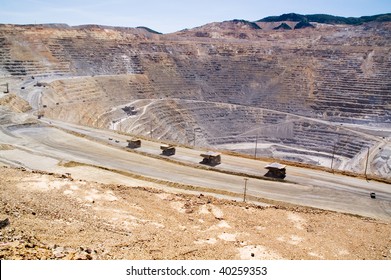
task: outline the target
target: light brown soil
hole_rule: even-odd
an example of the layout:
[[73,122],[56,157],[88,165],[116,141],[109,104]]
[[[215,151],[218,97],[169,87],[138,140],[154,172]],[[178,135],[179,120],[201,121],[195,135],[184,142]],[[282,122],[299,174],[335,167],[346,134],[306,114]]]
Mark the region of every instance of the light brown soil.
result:
[[0,259],[387,259],[391,259],[391,224],[344,214],[306,208],[263,207],[233,201],[218,199],[201,194],[197,196],[181,194],[173,194],[146,187],[133,188],[121,185],[105,185],[92,182],[74,180],[69,176],[2,167],[0,171]]
[[0,98],[0,106],[4,106],[15,112],[26,112],[31,109],[31,107],[28,102],[23,99],[20,97],[14,94],[9,94]]

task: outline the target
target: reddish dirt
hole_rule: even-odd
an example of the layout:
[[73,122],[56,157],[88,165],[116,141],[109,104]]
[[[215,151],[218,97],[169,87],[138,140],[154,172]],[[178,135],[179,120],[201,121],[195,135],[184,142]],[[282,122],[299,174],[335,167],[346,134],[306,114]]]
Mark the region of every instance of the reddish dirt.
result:
[[203,259],[387,259],[391,259],[391,227],[389,223],[350,215],[301,207],[289,208],[280,206],[264,207],[200,195],[173,194],[147,187],[132,188],[124,185],[106,185],[73,179],[69,176],[2,167],[0,171],[0,259]]

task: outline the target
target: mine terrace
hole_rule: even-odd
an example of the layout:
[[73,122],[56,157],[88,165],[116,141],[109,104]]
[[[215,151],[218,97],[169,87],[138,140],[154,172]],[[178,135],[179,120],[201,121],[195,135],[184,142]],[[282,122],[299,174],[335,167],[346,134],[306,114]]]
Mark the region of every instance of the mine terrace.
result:
[[[391,215],[391,21],[373,21],[357,24],[300,23],[289,20],[248,22],[241,20],[232,20],[163,35],[145,28],[130,28],[93,25],[73,26],[62,24],[32,25],[0,24],[0,163],[10,175],[9,167],[47,174],[65,174],[63,180],[77,179],[124,186],[145,186],[190,194],[207,194],[230,200],[241,201],[245,182],[248,199],[260,207],[297,205],[357,215],[389,222]],[[181,214],[191,214],[185,206]],[[339,258],[331,253],[325,258]],[[162,193],[158,201],[166,199]]]

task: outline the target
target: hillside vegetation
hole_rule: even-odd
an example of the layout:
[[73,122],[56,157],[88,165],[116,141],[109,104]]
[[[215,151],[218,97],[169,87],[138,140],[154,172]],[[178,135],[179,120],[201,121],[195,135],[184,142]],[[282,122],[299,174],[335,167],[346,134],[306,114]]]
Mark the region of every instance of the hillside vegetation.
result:
[[387,22],[391,21],[391,13],[370,16],[352,17],[343,17],[325,14],[313,14],[305,15],[293,13],[284,14],[279,16],[272,16],[266,17],[257,21],[258,22],[278,22],[283,21],[306,22],[312,22],[328,24],[337,24],[358,25],[370,22]]

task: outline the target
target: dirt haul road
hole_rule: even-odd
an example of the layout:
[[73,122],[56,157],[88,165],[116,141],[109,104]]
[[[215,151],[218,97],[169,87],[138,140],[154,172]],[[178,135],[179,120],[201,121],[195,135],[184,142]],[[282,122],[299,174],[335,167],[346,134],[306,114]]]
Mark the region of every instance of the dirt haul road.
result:
[[[163,184],[181,186],[193,186],[205,192],[206,188],[214,192],[226,192],[243,194],[244,182],[244,174],[259,176],[263,175],[266,162],[227,155],[222,155],[222,164],[214,168],[219,171],[196,168],[201,159],[199,155],[206,150],[178,147],[176,155],[172,156],[169,161],[160,156],[160,143],[149,141],[142,141],[142,147],[135,152],[124,151],[129,137],[115,132],[79,126],[51,120],[44,121],[53,126],[35,125],[30,126],[22,125],[4,127],[0,130],[1,142],[10,145],[13,150],[0,149],[0,160],[9,164],[50,171],[52,167],[62,161],[71,161],[121,172],[137,178],[145,179]],[[369,181],[320,171],[294,167],[288,167],[287,183],[268,181],[256,178],[250,178],[247,184],[247,195],[273,200],[366,216],[391,221],[391,194],[390,185],[384,183]],[[368,194],[374,190],[377,194],[377,199],[371,199]],[[231,174],[239,171],[240,176]],[[34,157],[40,159],[37,163]],[[118,176],[113,172],[113,177]]]

